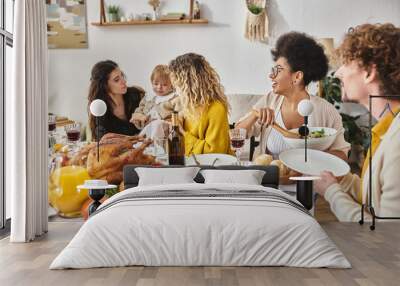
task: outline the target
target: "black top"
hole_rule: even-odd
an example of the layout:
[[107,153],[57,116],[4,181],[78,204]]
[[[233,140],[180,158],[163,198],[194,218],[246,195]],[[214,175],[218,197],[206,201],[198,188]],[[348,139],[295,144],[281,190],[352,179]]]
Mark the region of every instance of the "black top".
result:
[[112,111],[111,107],[107,106],[107,111],[105,115],[99,118],[99,127],[98,129],[99,135],[100,140],[104,134],[109,133],[114,133],[126,135],[137,135],[140,131],[131,123],[129,121],[136,108],[138,107],[141,99],[144,95],[144,91],[134,87],[129,87],[126,94],[124,94],[125,113],[127,120],[123,120],[114,115]]

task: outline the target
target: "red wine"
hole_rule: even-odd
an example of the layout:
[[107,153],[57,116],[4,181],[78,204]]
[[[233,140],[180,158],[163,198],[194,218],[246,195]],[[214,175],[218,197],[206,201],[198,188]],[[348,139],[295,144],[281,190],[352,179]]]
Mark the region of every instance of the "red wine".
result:
[[184,165],[185,163],[185,153],[184,138],[179,129],[178,114],[177,112],[173,112],[172,117],[172,130],[169,137],[168,142],[168,153],[169,165]]
[[56,129],[56,123],[48,123],[48,131],[52,131]]
[[245,140],[243,139],[231,139],[231,143],[233,148],[240,148],[244,146]]
[[78,130],[70,130],[65,133],[67,133],[67,137],[69,141],[78,141],[80,138],[80,131]]

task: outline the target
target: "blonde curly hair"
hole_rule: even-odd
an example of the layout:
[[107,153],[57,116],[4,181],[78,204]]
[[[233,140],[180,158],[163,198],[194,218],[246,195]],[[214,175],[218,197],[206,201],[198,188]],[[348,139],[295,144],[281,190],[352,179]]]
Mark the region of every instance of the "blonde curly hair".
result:
[[178,94],[182,96],[182,100],[185,116],[189,115],[197,118],[201,113],[198,109],[206,109],[212,102],[217,101],[221,102],[225,107],[228,112],[229,110],[229,106],[227,98],[224,93],[224,89],[220,82],[220,78],[214,69],[210,65],[206,59],[202,56],[194,53],[188,53],[178,57],[170,62],[169,66],[171,82]]
[[337,52],[343,62],[348,63],[354,60],[358,62],[363,67],[367,69],[372,65],[376,65],[381,83],[381,87],[384,93],[393,95],[400,93],[400,28],[396,27],[392,24],[365,24],[350,28],[345,37],[343,42],[337,50]]

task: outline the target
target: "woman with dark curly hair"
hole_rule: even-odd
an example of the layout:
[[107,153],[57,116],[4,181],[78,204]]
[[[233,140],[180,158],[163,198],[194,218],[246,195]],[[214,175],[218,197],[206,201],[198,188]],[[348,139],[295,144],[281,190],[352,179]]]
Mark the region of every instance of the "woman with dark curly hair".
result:
[[344,130],[341,117],[335,107],[322,98],[309,95],[306,88],[310,82],[319,80],[326,76],[328,69],[328,61],[323,49],[315,40],[303,33],[291,32],[281,36],[278,40],[275,49],[271,51],[275,64],[268,77],[272,80],[272,90],[256,104],[251,111],[236,124],[236,128],[245,128],[249,136],[260,136],[260,148],[259,153],[269,153],[276,157],[284,150],[289,149],[280,133],[271,127],[273,122],[288,130],[297,128],[304,124],[304,118],[298,113],[297,108],[299,102],[304,99],[310,99],[315,108],[309,119],[309,126],[334,128],[338,131],[336,139],[327,151],[345,160],[350,146],[344,139]]
[[[360,208],[362,202],[366,203],[369,184],[369,156],[373,156],[372,181],[372,205],[374,206],[376,215],[387,217],[400,217],[400,211],[400,99],[380,97],[390,95],[399,95],[400,89],[400,29],[391,24],[376,25],[365,24],[349,30],[338,50],[343,62],[343,64],[335,74],[342,82],[342,98],[357,102],[369,109],[369,95],[380,96],[372,100],[372,114],[379,122],[372,128],[372,144],[365,160],[361,174],[361,178],[354,174],[348,174],[340,182],[329,172],[322,172],[321,180],[315,181],[315,190],[329,202],[332,210],[340,221],[358,221],[361,216]],[[365,219],[371,218],[370,214],[365,211]]]
[[96,123],[93,116],[89,111],[89,123],[91,130],[93,139],[100,139],[105,133],[114,133],[126,135],[136,135],[141,131],[129,122],[133,113],[139,105],[141,99],[144,95],[144,90],[134,87],[127,87],[125,76],[116,63],[110,60],[97,62],[92,69],[90,83],[88,98],[88,112],[90,104],[93,100],[98,99],[105,101],[107,108],[106,114],[99,119],[99,138],[96,138]]

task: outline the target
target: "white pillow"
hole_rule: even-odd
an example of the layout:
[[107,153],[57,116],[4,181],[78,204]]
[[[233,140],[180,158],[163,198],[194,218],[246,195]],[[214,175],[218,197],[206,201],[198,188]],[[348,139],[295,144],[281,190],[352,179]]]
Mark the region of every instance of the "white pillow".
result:
[[176,184],[195,183],[194,179],[201,168],[195,167],[169,168],[149,168],[140,167],[134,169],[138,175],[139,179],[138,186],[160,185],[171,184]]
[[263,177],[264,177],[266,171],[258,170],[254,170],[248,169],[250,170],[202,170],[201,173],[205,180],[205,184],[212,183],[231,183],[242,184],[257,185],[261,185]]

